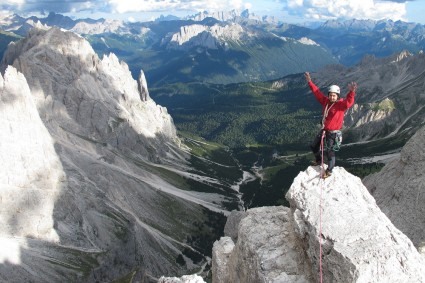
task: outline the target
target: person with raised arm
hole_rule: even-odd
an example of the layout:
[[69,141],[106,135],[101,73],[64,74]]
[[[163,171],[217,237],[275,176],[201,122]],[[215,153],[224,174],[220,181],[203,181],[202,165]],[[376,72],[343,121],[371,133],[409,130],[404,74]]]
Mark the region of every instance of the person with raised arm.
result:
[[322,135],[324,138],[324,150],[327,156],[328,166],[323,176],[321,177],[326,178],[332,175],[332,170],[335,165],[335,151],[339,150],[339,147],[342,141],[342,136],[341,129],[343,125],[345,113],[354,103],[357,86],[357,82],[352,82],[348,84],[349,91],[345,98],[340,98],[340,88],[336,85],[330,85],[327,91],[327,95],[324,95],[317,86],[313,83],[309,72],[305,72],[304,76],[310,88],[318,102],[322,105],[322,126],[320,131],[314,139],[310,147],[315,157],[312,165],[320,165],[322,158],[320,150],[320,146],[322,141]]

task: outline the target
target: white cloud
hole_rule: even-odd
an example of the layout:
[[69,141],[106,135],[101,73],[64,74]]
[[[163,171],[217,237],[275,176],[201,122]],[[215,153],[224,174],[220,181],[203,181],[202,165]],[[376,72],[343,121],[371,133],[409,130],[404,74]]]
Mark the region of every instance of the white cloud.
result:
[[107,0],[113,11],[118,13],[135,12],[160,11],[168,11],[170,12],[174,10],[201,11],[224,11],[234,9],[240,9],[244,7],[244,3],[243,0],[217,0],[213,1],[209,0],[199,0],[195,1],[179,0],[144,0],[135,2],[134,0]]
[[320,20],[329,19],[343,18],[372,19],[376,20],[383,19],[406,20],[406,3],[395,2],[391,1],[361,0],[287,0],[281,2],[286,3],[286,9],[288,9],[290,14],[301,16],[308,18]]
[[25,0],[6,0],[1,2],[5,2],[2,4],[9,5],[20,5],[25,3]]
[[64,0],[60,1],[20,0],[0,0],[0,10],[20,13],[31,12],[35,12],[46,13],[52,11],[59,13],[67,13],[76,14],[81,13],[103,14],[102,17],[106,17],[111,15],[118,16],[126,13],[153,14],[166,13],[180,15],[203,11],[208,11],[210,12],[248,9],[252,12],[263,11],[278,17],[283,14],[294,16],[299,19],[312,19],[321,20],[341,18],[374,19],[380,19],[387,18],[395,20],[406,20],[407,3],[415,3],[421,1],[389,0],[141,0],[137,1],[131,0]]

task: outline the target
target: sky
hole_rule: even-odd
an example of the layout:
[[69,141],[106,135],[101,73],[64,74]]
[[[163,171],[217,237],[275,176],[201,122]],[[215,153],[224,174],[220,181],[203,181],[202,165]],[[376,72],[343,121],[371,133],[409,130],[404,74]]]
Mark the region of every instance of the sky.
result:
[[330,19],[370,19],[374,20],[389,19],[425,24],[425,0],[413,0],[409,1],[401,0],[197,0],[193,1],[185,0],[95,0],[88,1],[81,0],[0,0],[0,14],[14,13],[24,16],[34,15],[45,16],[50,12],[55,12],[75,18],[92,18],[119,19],[129,21],[143,21],[152,20],[162,15],[171,15],[182,16],[193,15],[202,11],[212,12],[217,11],[242,10],[247,9],[252,13],[261,16],[266,15],[273,16],[279,20],[289,23],[300,23],[310,21],[322,21]]

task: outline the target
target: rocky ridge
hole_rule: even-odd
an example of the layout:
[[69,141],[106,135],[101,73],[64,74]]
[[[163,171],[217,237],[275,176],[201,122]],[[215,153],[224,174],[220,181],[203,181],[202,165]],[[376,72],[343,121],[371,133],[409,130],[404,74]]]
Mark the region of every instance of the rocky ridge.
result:
[[[319,167],[310,167],[305,171],[300,173],[295,179],[286,197],[290,203],[290,208],[280,207],[265,207],[250,209],[241,216],[240,212],[230,215],[228,222],[232,227],[226,230],[235,230],[213,244],[213,282],[317,282],[322,275],[324,282],[423,282],[425,278],[425,262],[409,239],[393,225],[387,217],[381,212],[374,199],[363,185],[360,179],[350,174],[340,167],[336,167],[332,176],[324,181],[319,178]],[[231,221],[234,216],[242,220]]]

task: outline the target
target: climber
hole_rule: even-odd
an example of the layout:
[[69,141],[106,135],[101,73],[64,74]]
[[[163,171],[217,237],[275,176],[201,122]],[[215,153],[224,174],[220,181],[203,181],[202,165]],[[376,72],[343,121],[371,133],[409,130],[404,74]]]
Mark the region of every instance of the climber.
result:
[[357,86],[357,82],[352,82],[348,84],[349,91],[345,99],[339,97],[340,95],[340,88],[336,85],[331,85],[328,89],[328,94],[326,97],[312,81],[309,72],[305,72],[305,78],[312,92],[323,108],[322,126],[320,131],[315,138],[313,142],[310,146],[315,158],[312,165],[317,165],[321,164],[321,157],[320,146],[322,139],[322,133],[325,137],[324,148],[326,152],[328,163],[328,167],[322,177],[326,178],[330,176],[335,165],[335,151],[339,149],[339,146],[342,140],[341,130],[343,123],[345,111],[354,104],[354,99]]

